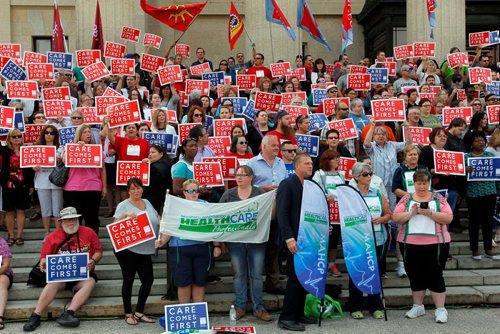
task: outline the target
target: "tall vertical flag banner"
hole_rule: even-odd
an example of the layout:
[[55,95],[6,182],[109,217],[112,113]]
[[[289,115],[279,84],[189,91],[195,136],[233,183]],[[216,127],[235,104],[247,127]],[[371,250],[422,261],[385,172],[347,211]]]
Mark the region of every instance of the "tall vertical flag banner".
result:
[[436,19],[435,10],[437,7],[437,0],[426,0],[428,16],[430,28],[430,36],[433,40],[434,38],[434,30],[436,23]]
[[351,0],[345,0],[345,3],[343,11],[342,22],[342,53],[343,55],[346,51],[347,46],[353,44],[353,40],[352,19],[352,11]]
[[265,0],[266,16],[266,20],[270,22],[282,25],[285,29],[289,35],[292,40],[295,41],[296,37],[295,33],[290,24],[281,10],[278,6],[275,0]]
[[320,30],[318,25],[306,1],[307,0],[298,0],[297,22],[297,26],[302,29],[309,33],[310,36],[317,41],[327,47],[329,51],[333,50]]
[[52,39],[52,44],[51,51],[56,52],[66,52],[67,49],[65,43],[64,32],[62,24],[60,18],[59,7],[57,1],[58,0],[54,0],[53,26]]
[[204,8],[208,0],[203,3],[199,4],[174,5],[159,7],[155,7],[147,3],[147,0],[141,0],[140,4],[143,11],[171,28],[184,32],[187,30],[190,25],[196,18]]
[[338,202],[341,228],[342,245],[344,252],[344,257],[347,269],[350,277],[357,288],[364,293],[371,294],[378,294],[382,292],[378,266],[375,241],[371,215],[368,206],[359,192],[353,188],[347,185],[339,185],[336,189],[336,194]]
[[94,28],[93,26],[92,44],[91,49],[100,50],[101,50],[101,55],[103,63],[105,61],[104,56],[104,43],[103,32],[101,16],[100,9],[99,0],[97,0],[96,3],[96,10]]
[[237,41],[243,32],[244,30],[244,24],[239,13],[238,12],[233,2],[231,0],[230,7],[230,12],[228,26],[228,39],[230,46],[230,50],[234,49]]
[[313,295],[318,298],[324,298],[325,292],[328,262],[329,221],[329,208],[323,191],[318,184],[312,181],[304,180],[299,229],[297,241],[297,247],[299,251],[294,256],[294,264],[297,277],[304,289]]

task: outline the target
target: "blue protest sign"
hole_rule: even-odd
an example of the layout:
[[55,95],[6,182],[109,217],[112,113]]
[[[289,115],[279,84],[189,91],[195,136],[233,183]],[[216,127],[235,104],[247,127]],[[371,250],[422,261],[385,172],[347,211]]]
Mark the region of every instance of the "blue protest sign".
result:
[[322,129],[328,123],[328,119],[326,115],[323,113],[320,113],[316,114],[311,114],[309,115],[310,123],[310,132],[314,131],[317,128]]
[[201,303],[180,304],[172,305],[165,305],[165,325],[167,332],[174,332],[178,331],[185,332],[189,332],[189,330],[207,330],[210,328],[209,324],[208,307],[206,302]]
[[389,80],[388,69],[386,68],[368,68],[366,73],[370,74],[371,78],[371,83],[374,84],[374,83],[387,84]]
[[299,149],[307,153],[312,157],[316,157],[318,156],[319,148],[319,143],[320,141],[319,136],[308,135],[304,135],[296,134],[295,137],[296,138]]
[[500,43],[499,29],[495,31],[490,31],[490,44],[496,44]]
[[255,103],[254,100],[249,100],[246,105],[243,111],[242,115],[249,119],[249,120],[253,122],[256,116],[257,112],[254,107]]
[[168,153],[173,153],[172,151],[176,151],[176,147],[174,138],[179,136],[172,134],[164,133],[148,132],[144,132],[143,134],[143,138],[151,144],[149,145],[155,144],[160,146]]
[[206,123],[205,127],[208,129],[213,123],[214,118],[215,117],[206,115],[205,117],[206,119]]
[[21,66],[17,65],[11,58],[4,66],[1,71],[0,73],[4,78],[8,80],[12,80],[21,81],[26,80],[27,77],[25,72],[24,71]]
[[204,80],[208,80],[210,81],[210,85],[216,87],[219,85],[224,85],[224,72],[220,71],[219,72],[215,72],[203,73],[202,75],[202,79]]
[[69,143],[73,143],[76,131],[77,126],[73,126],[69,127],[64,127],[59,129],[59,139],[60,145],[64,146]]
[[87,267],[89,260],[89,253],[77,253],[75,254],[67,254],[47,255],[46,260],[46,279],[47,283],[54,282],[66,282],[88,280],[89,278],[89,272]]
[[325,89],[312,89],[313,99],[313,105],[315,105],[316,106],[321,104],[324,98],[325,99],[327,96],[327,90]]
[[240,116],[243,112],[247,103],[247,99],[244,97],[225,97],[221,99],[223,100],[222,101],[221,105],[225,100],[229,100],[232,102],[233,106],[233,113],[236,114],[240,114]]
[[[23,112],[15,112],[14,115],[14,128],[20,130],[23,134],[25,131],[24,115]],[[10,130],[5,128],[0,128],[0,136],[4,136],[7,135]]]
[[62,68],[71,70],[72,68],[72,63],[73,55],[70,53],[51,52],[47,52],[47,61],[48,63],[52,63],[54,64],[54,68],[57,69]]
[[472,172],[467,174],[467,181],[500,181],[500,157],[473,157],[468,159],[468,166],[472,166],[473,170]]
[[498,97],[500,94],[500,81],[492,81],[492,84],[488,84],[486,85],[486,89],[488,92],[488,93],[497,95]]

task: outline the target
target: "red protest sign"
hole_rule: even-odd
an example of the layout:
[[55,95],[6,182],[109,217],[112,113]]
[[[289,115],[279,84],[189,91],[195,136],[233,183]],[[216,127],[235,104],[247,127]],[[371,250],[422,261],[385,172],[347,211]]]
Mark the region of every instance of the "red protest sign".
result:
[[341,171],[345,172],[345,179],[347,180],[351,180],[352,178],[352,169],[355,163],[356,163],[356,159],[354,158],[350,158],[340,157],[338,170]]
[[[410,126],[409,129],[410,135],[412,139],[412,143],[415,144],[428,145],[430,144],[430,140],[429,136],[432,130],[432,128],[420,127],[416,127]],[[406,131],[403,131],[403,137],[405,141],[407,140],[406,135]]]
[[43,100],[70,100],[70,93],[69,86],[66,86],[62,87],[46,88],[42,89],[42,94]]
[[178,91],[179,95],[179,97],[181,104],[182,107],[189,107],[189,95],[187,94],[183,91]]
[[459,101],[463,101],[467,100],[467,96],[465,92],[465,89],[457,89],[457,100]]
[[179,144],[180,145],[181,145],[183,140],[187,138],[189,138],[189,133],[191,129],[195,126],[200,125],[202,125],[202,123],[187,123],[183,124],[178,124]]
[[483,31],[481,32],[469,33],[469,46],[471,47],[476,46],[480,46],[488,44],[490,44],[490,35],[489,31]]
[[291,105],[291,102],[293,98],[298,96],[299,97],[303,100],[301,101],[306,101],[307,99],[306,92],[300,91],[302,92],[296,92],[282,93],[281,96],[281,104],[284,105]]
[[0,56],[0,69],[4,67],[5,65],[11,58],[3,56]]
[[211,148],[217,156],[222,156],[226,154],[229,152],[231,145],[231,137],[229,136],[224,136],[220,137],[209,137],[208,140],[207,146]]
[[40,138],[40,134],[42,131],[46,126],[45,124],[29,124],[25,125],[25,131],[23,135],[24,137],[24,144],[33,144]]
[[279,77],[283,76],[290,75],[291,71],[291,67],[289,62],[282,62],[280,63],[274,63],[270,64],[270,69],[273,77]]
[[[221,84],[217,85],[217,92],[218,98],[220,98],[224,97],[223,94],[224,88],[225,90],[226,85],[219,85]],[[239,92],[240,88],[238,85],[231,85],[231,88],[237,93],[236,97],[238,97],[240,96]]]
[[214,136],[230,136],[232,128],[237,125],[241,126],[244,129],[246,129],[245,120],[242,118],[234,118],[232,119],[214,119],[213,124],[214,132]]
[[327,74],[328,72],[331,76],[337,67],[335,66],[337,65],[329,64],[325,64],[325,70]]
[[258,91],[256,94],[255,98],[255,102],[254,109],[257,110],[268,110],[277,112],[281,103],[281,95]]
[[20,153],[20,168],[45,167],[56,167],[56,146],[50,145],[37,145],[35,146],[21,146]]
[[323,112],[328,116],[332,114],[335,114],[335,105],[340,102],[342,102],[346,104],[346,106],[350,106],[350,102],[348,97],[342,97],[340,98],[327,98],[323,99],[322,104],[323,102]]
[[38,99],[38,85],[36,81],[7,81],[6,83],[7,95],[9,99]]
[[107,230],[112,242],[115,252],[119,252],[126,249],[156,238],[156,236],[149,217],[146,211],[137,214],[135,218],[126,218],[106,225]]
[[296,120],[296,118],[300,116],[301,115],[308,115],[308,107],[302,106],[286,105],[282,105],[282,109],[286,111],[287,111],[290,116],[290,120],[291,124],[295,124]]
[[236,75],[236,82],[239,87],[243,90],[256,88],[257,86],[257,79],[256,75],[238,75],[240,74]]
[[295,68],[297,69],[292,69],[290,70],[290,74],[286,76],[286,79],[289,80],[294,77],[297,77],[299,81],[305,81],[307,80],[306,75],[306,69],[304,68]]
[[190,56],[190,46],[186,44],[176,44],[175,47],[175,54],[179,54],[187,58],[191,57]]
[[104,57],[115,58],[123,58],[125,54],[126,50],[126,46],[118,43],[107,41],[105,43],[104,53]]
[[139,104],[137,100],[128,101],[112,105],[106,108],[106,112],[109,117],[109,127],[112,128],[136,123],[140,123],[142,119],[141,117],[140,108]]
[[125,40],[129,40],[136,43],[140,40],[139,39],[141,31],[138,29],[133,28],[125,26],[123,26],[122,29],[120,38]]
[[405,121],[405,103],[403,99],[381,99],[379,100],[371,100],[372,116],[378,121]]
[[371,75],[369,74],[347,74],[347,87],[355,90],[362,91],[369,90],[371,86]]
[[11,107],[4,106],[0,106],[0,128],[12,129],[14,126],[14,118],[15,108]]
[[468,66],[469,64],[468,57],[467,53],[460,52],[456,52],[447,55],[448,66],[451,68],[455,68],[459,66]]
[[44,100],[43,103],[44,113],[47,118],[49,118],[68,117],[72,111],[72,106],[71,101],[67,100]]
[[157,49],[159,49],[162,41],[162,37],[158,36],[154,34],[149,33],[145,33],[144,36],[143,41],[143,45],[146,46],[151,46]]
[[66,144],[65,149],[65,163],[66,167],[77,168],[102,168],[102,146],[97,144],[98,145],[88,144],[90,145],[70,144]]
[[99,61],[86,67],[81,71],[85,78],[88,80],[92,82],[102,78],[108,76],[110,73],[106,66],[102,61]]
[[488,119],[488,124],[490,125],[499,124],[500,110],[500,105],[487,105],[486,108]]
[[21,58],[21,44],[7,43],[0,43],[0,55],[3,56],[11,58]]
[[419,99],[421,100],[425,98],[425,99],[429,99],[432,105],[434,100],[436,96],[436,94],[434,93],[419,93]]
[[150,180],[150,164],[137,161],[118,161],[117,166],[116,185],[126,185],[129,179],[133,177],[137,177],[142,181],[144,186],[149,186]]
[[157,72],[159,68],[164,66],[165,62],[165,58],[152,55],[144,53],[142,53],[141,56],[140,68],[143,70],[151,72]]
[[30,63],[26,65],[27,71],[27,79],[30,80],[54,80],[54,64],[50,63]]
[[434,148],[433,153],[434,157],[435,173],[438,174],[464,175],[465,174],[464,152],[456,152],[441,150],[435,150]]
[[338,120],[329,122],[329,128],[332,129],[336,129],[339,133],[339,140],[356,139],[358,138],[358,135],[354,121],[350,118],[345,118],[347,119]]
[[491,70],[490,68],[476,67],[470,67],[468,68],[469,74],[469,83],[473,85],[483,83],[490,84],[492,83]]
[[349,68],[349,73],[354,74],[362,74],[367,73],[367,69],[369,69],[365,66],[354,65],[350,65]]
[[194,175],[194,179],[198,180],[201,186],[208,186],[215,187],[224,186],[224,183],[222,169],[220,162],[193,162]]
[[180,65],[170,65],[172,66],[163,67],[158,69],[158,78],[161,86],[168,84],[172,82],[182,82],[183,78]]
[[172,110],[164,110],[164,111],[166,115],[167,121],[171,123],[178,123],[177,112],[178,111]]
[[413,58],[413,45],[411,44],[407,45],[396,46],[392,49],[394,50],[394,55],[396,60],[400,60],[404,59]]
[[127,75],[131,76],[135,75],[135,63],[134,59],[122,58],[112,58],[111,61],[111,74],[118,75]]
[[102,123],[101,119],[97,114],[97,108],[95,107],[78,107],[77,110],[79,110],[83,115],[85,124],[91,124],[89,125],[96,124],[100,124]]
[[120,93],[110,87],[107,87],[102,96],[104,97],[108,96],[109,97],[123,97]]
[[414,57],[435,57],[435,42],[414,42],[413,45],[413,51]]
[[[388,69],[388,75],[391,76],[396,76],[396,62],[391,62],[387,61],[382,63],[384,67]],[[380,62],[376,62],[377,65]]]
[[126,98],[120,95],[118,96],[106,96],[102,95],[104,96],[96,96],[95,99],[95,103],[98,117],[99,116],[106,116],[107,114],[107,108],[110,106],[121,103],[125,102],[128,100]]
[[225,181],[230,180],[234,180],[235,178],[235,173],[237,165],[237,158],[233,156],[234,157],[204,157],[202,158],[202,162],[219,162],[222,168],[222,174]]
[[465,120],[467,124],[470,124],[472,116],[472,107],[457,107],[455,108],[445,107],[442,112],[443,116],[442,121],[443,126],[448,126],[454,118],[461,118]]
[[330,223],[332,224],[339,225],[340,223],[340,218],[339,214],[338,201],[336,200],[332,201],[334,202],[328,201],[329,211]]
[[212,70],[208,62],[206,62],[201,64],[193,66],[190,67],[190,71],[192,75],[200,75],[204,73],[208,73],[213,71]]
[[80,67],[85,67],[97,62],[101,60],[101,50],[78,50],[74,53],[76,53],[77,66]]
[[[23,62],[23,66],[25,66],[30,63],[47,63],[47,56],[44,54],[27,51],[24,51]],[[3,65],[0,64],[0,69]]]
[[197,80],[189,79],[187,80],[186,81],[186,85],[185,92],[188,96],[194,90],[200,90],[202,94],[203,95],[207,95],[208,97],[210,90],[210,81],[208,80]]

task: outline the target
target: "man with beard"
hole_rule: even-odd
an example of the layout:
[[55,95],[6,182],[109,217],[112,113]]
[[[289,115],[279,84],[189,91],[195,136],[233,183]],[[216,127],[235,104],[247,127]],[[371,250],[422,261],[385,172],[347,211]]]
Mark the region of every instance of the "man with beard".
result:
[[74,295],[69,305],[66,310],[55,322],[64,327],[77,327],[80,323],[79,319],[75,317],[75,312],[87,301],[93,290],[97,281],[97,277],[94,271],[96,265],[102,257],[102,247],[99,239],[95,232],[90,228],[85,226],[80,226],[78,218],[81,216],[74,207],[65,207],[60,213],[61,228],[49,234],[42,247],[40,259],[40,268],[43,273],[46,269],[46,255],[63,254],[89,253],[89,261],[87,266],[89,271],[89,280],[66,282],[52,282],[47,284],[43,289],[38,300],[36,308],[27,322],[23,326],[23,331],[33,331],[41,324],[40,317],[45,308],[50,305],[59,291],[66,290],[72,291]]
[[[286,141],[291,141],[293,145],[297,145],[296,139],[294,135],[294,132],[291,126],[291,120],[290,116],[287,112],[282,110],[277,113],[275,119],[276,129],[267,133],[266,132],[266,136],[272,135],[277,137],[279,145]],[[282,158],[281,150],[278,155],[279,158]]]

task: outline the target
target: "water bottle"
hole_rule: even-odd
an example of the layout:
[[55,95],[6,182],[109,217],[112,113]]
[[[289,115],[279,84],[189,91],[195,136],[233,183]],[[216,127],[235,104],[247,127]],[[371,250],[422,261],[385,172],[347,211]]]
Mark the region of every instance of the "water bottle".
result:
[[275,172],[273,172],[272,177],[272,181],[271,181],[273,186],[277,187],[278,185],[277,176]]
[[229,313],[229,318],[230,326],[236,326],[236,318],[237,318],[236,314],[236,310],[234,305],[231,305]]

